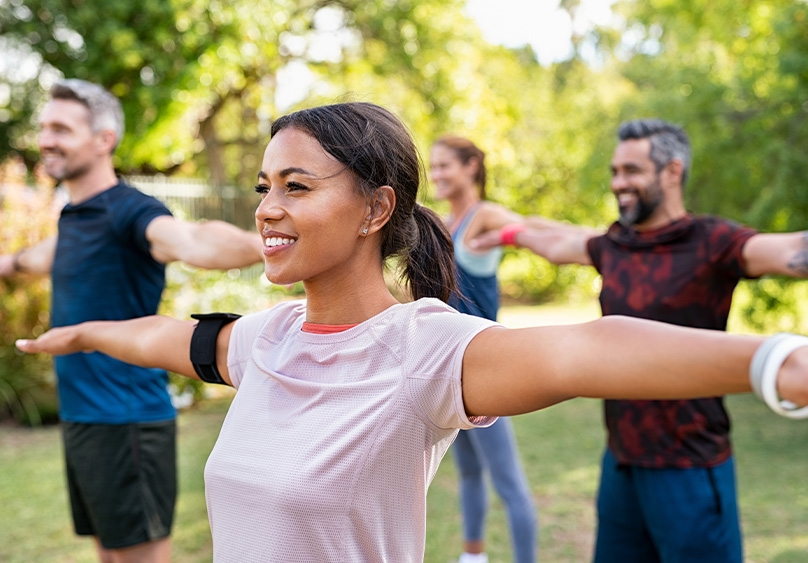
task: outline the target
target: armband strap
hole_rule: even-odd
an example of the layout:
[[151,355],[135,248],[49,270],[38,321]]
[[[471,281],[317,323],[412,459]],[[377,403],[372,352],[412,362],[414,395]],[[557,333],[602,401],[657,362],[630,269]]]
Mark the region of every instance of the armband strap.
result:
[[219,384],[227,384],[223,379],[218,369],[216,361],[216,348],[218,334],[224,326],[238,319],[240,315],[228,313],[212,313],[210,314],[192,314],[191,317],[199,321],[194,329],[191,340],[190,351],[190,359],[196,373],[202,381]]

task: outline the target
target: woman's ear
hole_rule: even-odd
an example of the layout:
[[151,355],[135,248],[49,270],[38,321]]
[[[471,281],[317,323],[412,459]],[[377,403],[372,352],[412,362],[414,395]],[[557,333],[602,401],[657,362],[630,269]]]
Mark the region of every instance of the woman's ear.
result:
[[474,156],[471,156],[464,165],[465,168],[466,166],[472,175],[472,176],[476,176],[479,170],[480,166],[480,162],[478,158]]
[[363,234],[368,235],[379,231],[390,219],[395,208],[396,198],[394,189],[390,186],[379,186],[375,191],[368,204],[368,214],[366,222],[363,225]]

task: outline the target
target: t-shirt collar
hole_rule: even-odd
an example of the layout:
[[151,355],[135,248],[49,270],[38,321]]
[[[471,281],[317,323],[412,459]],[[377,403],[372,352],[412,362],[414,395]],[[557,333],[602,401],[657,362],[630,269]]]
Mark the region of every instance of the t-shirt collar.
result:
[[638,231],[632,227],[625,227],[618,222],[613,223],[607,231],[606,236],[611,240],[620,245],[630,248],[642,248],[651,247],[660,244],[668,243],[687,235],[694,224],[694,220],[693,215],[688,215],[676,220],[671,223],[660,228],[646,231]]

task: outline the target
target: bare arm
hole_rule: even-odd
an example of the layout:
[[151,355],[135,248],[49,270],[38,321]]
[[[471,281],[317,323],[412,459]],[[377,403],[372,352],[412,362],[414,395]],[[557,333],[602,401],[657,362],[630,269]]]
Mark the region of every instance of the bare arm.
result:
[[[515,235],[515,242],[517,246],[526,248],[554,264],[572,264],[591,265],[591,259],[587,250],[587,241],[598,233],[591,229],[565,224],[558,226],[548,224],[538,229],[529,226]],[[481,249],[487,249],[501,244],[501,238],[500,229],[483,233],[472,240],[470,244],[470,248]]]
[[467,244],[478,235],[490,231],[498,231],[504,226],[515,223],[522,223],[524,218],[520,215],[498,204],[486,201],[480,207],[465,232],[464,240]]
[[[762,337],[731,335],[718,331],[693,329],[638,319],[614,316],[576,325],[520,329],[490,328],[477,335],[467,348],[463,362],[463,396],[467,412],[472,415],[513,415],[543,408],[574,397],[640,399],[677,399],[716,396],[750,391],[748,370],[753,354],[762,341]],[[799,405],[808,404],[808,347],[803,347],[790,355],[781,369],[778,383],[781,396]]]
[[808,277],[808,230],[803,232],[758,234],[750,238],[743,247],[743,256],[745,263],[745,273],[752,278],[768,274],[776,274],[802,278]]
[[526,229],[516,235],[515,241],[517,246],[526,248],[554,264],[570,264],[591,265],[592,263],[587,247],[588,240],[597,234],[590,229],[566,225],[562,227],[544,228],[539,230],[533,229]]
[[[95,321],[51,329],[34,340],[17,340],[17,348],[28,353],[47,353],[55,355],[97,351],[131,364],[165,369],[195,379],[199,379],[190,360],[190,343],[196,321],[183,321],[161,316],[149,316],[125,321]],[[222,327],[217,339],[217,366],[224,380],[231,385],[227,360],[230,336],[234,323]]]
[[0,256],[0,278],[10,277],[20,273],[39,275],[45,275],[51,272],[56,247],[57,237],[53,236],[43,241],[36,245],[20,251],[14,254],[4,255]]
[[197,223],[181,221],[169,216],[160,216],[151,221],[146,231],[146,236],[151,244],[152,255],[158,262],[167,263],[173,261],[181,261],[193,266],[209,269],[228,269],[245,267],[263,261],[262,242],[259,233],[245,231],[225,222],[216,220]]
[[587,231],[594,235],[601,233],[594,229],[570,224],[562,221],[558,221],[537,215],[524,216],[524,222],[526,226],[536,230],[547,229],[569,229],[575,231]]

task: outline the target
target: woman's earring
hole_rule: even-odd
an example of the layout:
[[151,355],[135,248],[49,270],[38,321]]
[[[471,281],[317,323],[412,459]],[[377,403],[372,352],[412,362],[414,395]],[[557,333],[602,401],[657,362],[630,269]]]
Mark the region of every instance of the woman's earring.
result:
[[365,236],[366,235],[368,234],[368,229],[369,228],[365,227],[362,232]]

